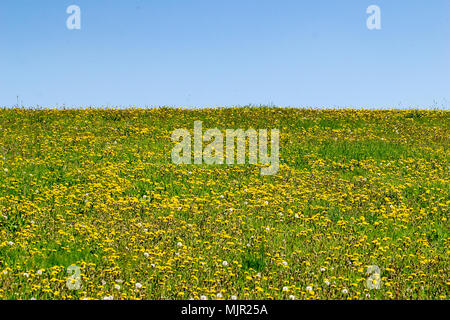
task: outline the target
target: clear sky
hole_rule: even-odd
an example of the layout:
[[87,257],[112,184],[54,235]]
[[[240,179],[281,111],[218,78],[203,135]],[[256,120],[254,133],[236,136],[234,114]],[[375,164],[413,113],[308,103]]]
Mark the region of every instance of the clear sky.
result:
[[[14,106],[18,101],[25,106],[67,107],[104,106],[156,106],[207,107],[258,104],[303,107],[362,107],[375,108],[435,107],[450,109],[450,0],[291,0],[63,0],[0,0],[0,106]],[[81,30],[70,30],[66,28],[67,7],[74,4],[81,8]],[[381,30],[367,30],[368,5],[378,5],[381,9]]]

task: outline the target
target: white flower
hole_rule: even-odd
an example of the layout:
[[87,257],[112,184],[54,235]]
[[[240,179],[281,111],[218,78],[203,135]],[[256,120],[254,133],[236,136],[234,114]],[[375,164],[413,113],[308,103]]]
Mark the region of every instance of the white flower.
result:
[[182,247],[184,245],[180,242],[178,242],[177,245],[178,247]]
[[299,215],[297,214],[295,214],[295,218],[298,219],[299,217]]
[[122,287],[118,284],[117,283],[114,287],[116,290],[120,290],[121,288]]
[[295,296],[293,295],[289,295],[289,299],[294,300],[295,300]]
[[285,286],[285,287],[282,288],[282,291],[286,292],[289,291],[289,288]]
[[199,297],[201,298],[199,299],[203,300],[207,300],[207,297],[204,295],[203,295]]
[[222,293],[217,293],[216,297],[217,295],[217,298],[222,298],[223,297]]
[[270,227],[266,227],[265,229],[266,231],[270,231]]
[[113,300],[113,296],[111,294],[110,296],[106,296],[102,299],[105,300]]
[[228,264],[228,262],[226,261],[224,261],[222,262],[223,266],[227,266]]
[[330,285],[330,282],[327,280],[326,280],[323,282],[327,285]]
[[236,295],[232,295],[231,298],[233,300],[237,300],[237,296]]
[[288,262],[284,261],[281,263],[285,266],[288,266]]
[[321,267],[320,270],[321,272],[325,272],[327,270],[325,268]]
[[220,198],[223,199],[224,197],[224,195],[220,195]]
[[10,241],[9,240],[8,245],[12,246],[13,244],[14,246],[14,242]]
[[122,284],[124,281],[120,279],[115,280],[116,283],[118,283]]
[[149,253],[148,252],[144,252],[144,256],[147,257],[149,257]]
[[37,273],[38,275],[42,275],[43,274],[43,270],[38,270]]
[[25,276],[27,279],[29,276],[29,274],[28,273],[24,273],[23,276]]
[[3,272],[4,275],[7,275],[8,273],[7,269],[6,271],[5,269]]
[[140,283],[136,283],[135,286],[137,289],[141,289],[142,288],[142,284]]
[[101,282],[104,287],[107,283],[105,282],[107,281],[102,280]]
[[10,171],[6,168],[4,168],[4,172],[7,172]]
[[307,286],[306,289],[307,291],[311,291],[314,289],[310,286]]
[[343,289],[342,292],[344,294],[348,294],[348,290],[347,289]]

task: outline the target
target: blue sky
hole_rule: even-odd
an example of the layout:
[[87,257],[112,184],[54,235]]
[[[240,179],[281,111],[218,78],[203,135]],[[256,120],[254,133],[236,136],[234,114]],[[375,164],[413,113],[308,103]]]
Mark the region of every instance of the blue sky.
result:
[[[67,107],[104,106],[162,106],[197,107],[271,104],[281,106],[310,107],[360,107],[375,108],[436,107],[450,109],[450,1],[446,0],[343,0],[288,1],[284,0],[178,0],[1,0],[0,5],[0,106],[14,106],[18,100],[25,106]],[[67,7],[73,3],[81,8],[81,30],[66,29]],[[367,7],[374,4],[381,8],[382,30],[367,30]]]

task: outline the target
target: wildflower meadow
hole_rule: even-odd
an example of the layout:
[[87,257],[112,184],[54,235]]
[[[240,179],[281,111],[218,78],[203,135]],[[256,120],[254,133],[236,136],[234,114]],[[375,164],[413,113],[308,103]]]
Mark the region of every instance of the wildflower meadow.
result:
[[[450,236],[449,232],[450,176],[450,112],[441,110],[297,109],[270,107],[238,107],[201,109],[162,108],[96,109],[0,109],[0,299],[75,300],[87,299],[208,300],[256,300],[353,299],[357,300],[404,299],[449,300]],[[232,129],[279,132],[276,170],[265,176],[260,170],[269,165],[256,159],[250,164],[250,148],[245,149],[246,161],[173,162],[172,154],[178,143],[171,137],[174,131],[184,128],[188,139],[193,138],[195,121],[202,122],[203,132],[210,128],[222,133]],[[267,156],[275,149],[267,134]],[[195,158],[193,140],[191,149],[185,149]],[[224,138],[222,154],[228,157]]]

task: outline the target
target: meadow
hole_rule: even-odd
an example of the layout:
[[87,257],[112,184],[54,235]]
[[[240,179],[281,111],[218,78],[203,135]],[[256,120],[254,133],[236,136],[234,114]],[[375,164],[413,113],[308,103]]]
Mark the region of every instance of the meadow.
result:
[[[239,299],[450,299],[449,171],[450,112],[441,110],[382,110],[258,108],[189,109],[164,108],[148,109],[0,109],[0,299]],[[224,130],[229,128],[280,129],[280,165],[277,175],[262,176],[259,165],[174,165],[171,159],[171,133],[178,128],[192,129],[196,120],[202,120],[204,127]],[[372,278],[375,265],[379,270],[380,279]],[[368,285],[368,279],[374,279],[375,287]]]

